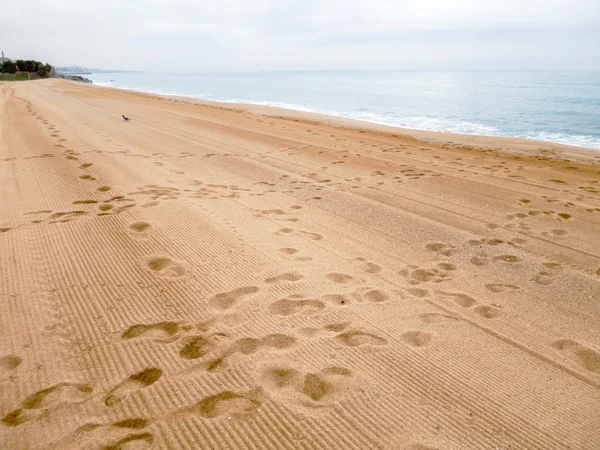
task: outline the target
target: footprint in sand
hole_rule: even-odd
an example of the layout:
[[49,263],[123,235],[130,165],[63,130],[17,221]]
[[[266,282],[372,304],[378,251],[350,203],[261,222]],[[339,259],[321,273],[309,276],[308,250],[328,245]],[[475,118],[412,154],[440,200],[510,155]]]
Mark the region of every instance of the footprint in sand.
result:
[[437,253],[443,256],[450,256],[454,253],[454,249],[455,247],[449,244],[441,243],[433,243],[432,244],[428,244],[425,248],[429,251],[435,253]]
[[7,355],[0,357],[0,373],[4,372],[8,372],[14,370],[22,364],[22,360],[19,356],[13,355]]
[[428,324],[439,323],[450,321],[455,321],[459,319],[456,317],[451,316],[437,313],[425,313],[427,314],[422,314],[420,317],[423,322]]
[[473,256],[470,260],[471,264],[481,267],[486,265],[489,263],[489,259],[487,257],[480,255],[476,256]]
[[387,344],[389,342],[387,340],[374,334],[358,330],[349,330],[337,335],[335,339],[344,345],[351,347],[356,347],[366,345],[382,346]]
[[172,278],[177,278],[183,276],[186,272],[186,270],[181,263],[164,256],[159,256],[155,257],[150,257],[145,260],[145,264],[148,269],[152,272],[163,277]]
[[350,283],[353,279],[353,277],[349,275],[341,273],[330,273],[326,275],[326,277],[329,281],[340,284],[345,284]]
[[502,314],[501,310],[498,308],[486,305],[480,305],[482,306],[477,306],[474,310],[477,314],[486,319],[495,319],[501,316]]
[[261,339],[253,338],[246,338],[238,339],[233,345],[233,351],[244,354],[251,354],[255,353],[262,348],[281,350],[286,350],[296,346],[297,340],[295,337],[278,333],[266,336]]
[[535,283],[539,285],[545,286],[549,285],[553,283],[553,280],[550,273],[542,271],[543,272],[538,273],[534,278]]
[[83,205],[92,204],[96,204],[99,202],[95,200],[78,200],[71,203],[74,205]]
[[285,273],[275,277],[264,279],[265,283],[269,284],[273,284],[283,282],[295,282],[304,279],[304,276],[299,273],[295,272],[288,272],[290,273]]
[[161,378],[162,374],[162,370],[157,368],[148,368],[140,372],[133,374],[109,391],[104,401],[107,406],[111,407],[119,403],[128,396],[140,390],[153,384]]
[[154,324],[138,324],[129,328],[122,334],[122,338],[126,340],[142,337],[166,341],[164,340],[170,341],[176,339],[176,334],[183,328],[177,322],[162,322]]
[[486,284],[485,287],[490,291],[494,293],[503,293],[511,291],[516,291],[520,289],[518,286],[511,285],[505,284]]
[[409,331],[404,333],[400,337],[400,339],[407,344],[414,347],[424,347],[430,345],[432,338],[432,334],[427,332],[419,331]]
[[238,393],[228,390],[214,395],[205,397],[196,404],[187,410],[188,412],[197,413],[201,416],[208,419],[213,419],[221,417],[231,418],[233,416],[247,415],[256,411],[262,404],[260,392]]
[[184,345],[180,350],[179,355],[184,359],[199,359],[216,349],[216,342],[212,339],[208,337],[202,336],[194,336],[189,338],[188,338]]
[[301,234],[313,240],[317,240],[315,241],[322,240],[323,238],[323,236],[317,233],[308,232],[304,231],[300,231]]
[[23,400],[20,408],[9,413],[1,421],[7,426],[17,426],[35,418],[44,412],[65,404],[82,402],[88,399],[93,390],[90,386],[84,384],[80,384],[65,382],[61,382],[49,388],[39,391]]
[[359,266],[360,270],[361,270],[367,273],[374,274],[381,272],[381,267],[378,265],[368,261],[364,258],[360,257],[358,258],[354,259],[360,263]]
[[214,308],[223,310],[228,309],[232,307],[242,298],[255,293],[261,290],[255,286],[244,286],[231,291],[219,293],[214,296],[209,300],[209,304]]
[[407,278],[410,284],[415,285],[432,282],[439,283],[450,278],[450,275],[443,270],[435,268],[429,269],[416,267],[414,266],[409,266],[408,268],[398,272],[400,276]]
[[597,352],[571,339],[561,339],[550,344],[553,348],[566,354],[584,369],[594,373],[600,374],[600,353]]
[[408,288],[410,289],[405,289],[406,293],[407,293],[412,296],[418,298],[423,298],[429,296],[430,294],[428,290],[417,288]]
[[287,402],[294,402],[310,408],[321,407],[334,403],[347,394],[350,384],[354,379],[352,371],[346,368],[334,366],[325,368],[319,371],[306,373],[294,367],[278,366],[273,366],[263,370],[262,379],[268,390],[285,398]]
[[365,301],[375,303],[381,303],[389,300],[390,296],[388,293],[383,290],[377,288],[371,287],[365,287],[359,289],[353,294],[355,298],[361,301]]
[[[154,440],[153,433],[139,431],[135,432],[132,430],[142,430],[148,426],[150,421],[143,418],[128,418],[110,424],[88,423],[80,426],[64,438],[57,442],[50,444],[48,448],[94,448],[106,450],[122,450],[126,448],[144,449],[150,448]],[[128,433],[123,436],[123,432]]]
[[465,294],[461,293],[455,293],[440,291],[436,291],[436,294],[438,294],[451,299],[457,304],[462,307],[466,308],[470,308],[478,303],[475,299]]
[[[221,367],[231,358],[235,355],[252,355],[262,350],[281,351],[287,351],[297,345],[297,339],[292,336],[279,333],[274,333],[261,338],[255,338],[249,337],[237,339],[236,341],[226,347],[221,348],[217,355],[202,362],[203,367],[210,373]],[[194,350],[192,355],[186,359],[195,359],[200,358],[210,353],[215,354],[216,346],[206,340],[202,340],[201,345],[198,346],[198,351]]]
[[269,312],[276,315],[285,316],[289,316],[298,314],[309,315],[315,314],[323,311],[326,309],[326,305],[323,301],[315,299],[306,299],[288,298],[275,301],[269,307]]
[[103,450],[121,450],[127,448],[132,448],[139,449],[150,448],[154,441],[154,437],[152,433],[146,432],[144,433],[139,433],[129,434],[122,438],[103,447],[102,446]]
[[[147,238],[150,233],[153,227],[147,222],[140,221],[132,223],[127,227],[131,235],[132,236],[138,238]],[[111,207],[104,210],[108,210],[112,209],[112,205],[107,205]]]

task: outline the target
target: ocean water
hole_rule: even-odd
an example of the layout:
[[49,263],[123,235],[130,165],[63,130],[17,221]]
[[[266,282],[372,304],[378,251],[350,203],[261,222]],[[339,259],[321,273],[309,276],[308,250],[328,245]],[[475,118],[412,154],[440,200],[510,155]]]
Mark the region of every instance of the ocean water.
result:
[[97,85],[138,90],[152,93],[181,95],[209,100],[277,106],[304,111],[309,111],[407,128],[481,135],[518,137],[600,149],[600,72],[453,72],[430,71],[426,72],[340,71],[336,72],[277,72],[186,74],[142,73],[101,73],[88,76]]

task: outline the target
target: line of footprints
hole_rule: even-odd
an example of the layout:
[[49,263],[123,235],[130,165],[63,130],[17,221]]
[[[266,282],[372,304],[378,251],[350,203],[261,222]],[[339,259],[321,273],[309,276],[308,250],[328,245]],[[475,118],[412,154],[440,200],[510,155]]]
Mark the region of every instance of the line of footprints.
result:
[[[194,325],[168,321],[150,324],[137,324],[123,330],[122,340],[149,339],[158,343],[172,345],[182,359],[199,362],[187,369],[193,371],[201,368],[209,372],[225,371],[238,359],[261,352],[286,352],[299,344],[299,337],[277,333],[259,337],[233,338],[226,333],[214,329],[219,322],[217,313],[226,313],[260,291],[258,286],[243,286],[230,291],[215,294],[207,302],[217,315],[211,319]],[[321,408],[339,400],[357,382],[351,369],[339,366],[328,366],[316,371],[306,372],[293,364],[265,365],[257,370],[263,386],[246,392],[222,391],[204,398],[190,406],[173,413],[178,414],[197,414],[207,419],[251,413],[258,409],[269,393],[304,407]],[[94,397],[92,385],[62,382],[38,392],[24,399],[19,408],[5,415],[1,420],[5,426],[14,427],[49,414],[55,409],[70,403],[81,403]],[[318,298],[307,298],[299,294],[275,301],[269,306],[269,312],[280,316],[320,314],[329,306],[343,307],[356,300],[378,303],[390,300],[390,295],[379,289],[361,287],[352,295],[326,294]],[[331,338],[340,345],[350,348],[365,346],[386,346],[389,340],[373,333],[353,328],[347,323],[331,323],[321,328],[304,328],[298,331],[305,338]],[[104,405],[109,408],[117,406],[129,396],[158,382],[164,374],[160,368],[149,367],[131,375],[102,395]],[[585,369],[600,375],[600,355],[575,341],[563,339],[552,343],[553,348],[567,355]],[[146,427],[150,421],[144,418],[131,418],[112,424],[87,424],[77,429],[77,433],[92,432],[105,427],[140,429]],[[400,335],[401,342],[417,348],[431,344],[433,334],[411,329]],[[10,355],[0,358],[1,375],[18,369],[22,362],[18,356]],[[436,294],[447,297],[466,308],[473,307],[477,302],[467,295],[437,291]],[[267,279],[267,283],[294,282],[303,278],[299,273],[289,273]],[[452,316],[434,313],[422,314],[424,323],[434,323],[458,318]],[[150,443],[154,437],[149,432],[137,432],[122,438],[119,442],[136,438]],[[348,275],[333,273],[325,276],[336,284],[348,282]],[[496,289],[504,289],[503,285],[496,285]]]

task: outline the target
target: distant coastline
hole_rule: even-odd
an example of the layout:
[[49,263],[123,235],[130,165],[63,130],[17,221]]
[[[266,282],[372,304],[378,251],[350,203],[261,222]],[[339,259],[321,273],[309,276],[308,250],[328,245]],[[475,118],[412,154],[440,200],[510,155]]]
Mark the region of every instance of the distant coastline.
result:
[[106,69],[90,68],[82,66],[70,65],[72,66],[55,66],[55,70],[59,73],[66,75],[85,75],[109,73],[144,73],[143,71],[123,70]]

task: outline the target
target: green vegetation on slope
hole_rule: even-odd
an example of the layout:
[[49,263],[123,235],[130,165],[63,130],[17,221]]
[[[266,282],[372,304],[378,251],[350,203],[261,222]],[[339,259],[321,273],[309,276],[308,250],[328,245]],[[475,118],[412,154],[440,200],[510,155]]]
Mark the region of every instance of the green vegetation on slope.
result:
[[16,74],[10,74],[0,73],[0,81],[21,81],[28,80],[28,74],[24,73]]
[[36,73],[39,77],[44,78],[48,76],[52,71],[52,66],[48,64],[44,64],[38,61],[30,60],[18,60],[14,62],[9,60],[10,61],[4,61],[0,66],[0,73],[14,74],[18,71],[21,72]]

